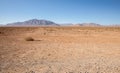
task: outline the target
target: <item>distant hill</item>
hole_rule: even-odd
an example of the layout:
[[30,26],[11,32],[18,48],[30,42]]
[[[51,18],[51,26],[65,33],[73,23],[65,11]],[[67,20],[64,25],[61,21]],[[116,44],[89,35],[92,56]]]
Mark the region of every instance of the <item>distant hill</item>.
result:
[[92,26],[90,27],[102,26],[100,24],[92,23],[82,23],[78,24],[73,24],[76,26]]
[[59,25],[51,21],[45,20],[32,19],[30,20],[29,20],[22,22],[9,23],[6,25],[13,26],[15,25],[16,26],[59,26]]
[[113,25],[109,25],[107,26],[116,27],[120,27],[120,24],[111,24]]

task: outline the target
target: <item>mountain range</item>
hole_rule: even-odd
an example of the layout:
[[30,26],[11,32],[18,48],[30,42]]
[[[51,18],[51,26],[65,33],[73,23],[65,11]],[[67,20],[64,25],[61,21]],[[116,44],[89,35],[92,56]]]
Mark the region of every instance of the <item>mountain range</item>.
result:
[[[21,22],[16,22],[5,24],[8,26],[81,26],[85,27],[83,26],[87,27],[86,26],[91,27],[104,26],[96,23],[81,23],[75,24],[69,23],[63,24],[59,24],[52,21],[41,19],[43,20],[36,19],[32,19],[30,20],[29,20]],[[112,25],[108,25],[108,26],[112,26],[119,27],[120,25],[118,24],[114,25],[116,24]]]
[[102,26],[100,24],[94,23],[78,23],[80,24],[75,24],[75,26],[91,26],[93,27],[98,26]]
[[47,20],[40,20],[36,19],[32,19],[30,20],[29,20],[22,22],[9,23],[6,25],[13,26],[15,25],[16,26],[60,26],[54,22]]

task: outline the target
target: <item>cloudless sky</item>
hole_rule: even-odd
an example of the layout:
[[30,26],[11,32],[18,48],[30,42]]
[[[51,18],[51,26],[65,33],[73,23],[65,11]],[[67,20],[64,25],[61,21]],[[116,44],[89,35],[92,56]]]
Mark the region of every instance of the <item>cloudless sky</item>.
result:
[[57,23],[87,23],[92,22],[102,24],[120,24],[120,0],[0,0],[0,24],[4,24],[13,22],[29,20],[30,19],[44,19],[53,21]]

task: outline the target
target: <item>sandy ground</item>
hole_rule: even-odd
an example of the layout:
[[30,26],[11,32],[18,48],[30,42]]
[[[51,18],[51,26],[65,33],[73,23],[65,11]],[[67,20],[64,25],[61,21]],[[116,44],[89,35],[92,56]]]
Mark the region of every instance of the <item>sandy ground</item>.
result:
[[[120,73],[120,28],[116,27],[0,27],[0,73]],[[34,41],[27,41],[24,39],[28,37],[30,37],[34,38]]]

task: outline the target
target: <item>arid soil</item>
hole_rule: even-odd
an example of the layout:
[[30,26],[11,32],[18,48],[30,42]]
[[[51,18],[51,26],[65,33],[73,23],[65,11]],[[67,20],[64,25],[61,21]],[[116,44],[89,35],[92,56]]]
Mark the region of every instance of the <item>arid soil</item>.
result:
[[[120,73],[120,27],[79,27],[75,26],[77,27],[0,27],[0,73]],[[26,38],[31,37],[35,40],[33,41],[26,41]]]

